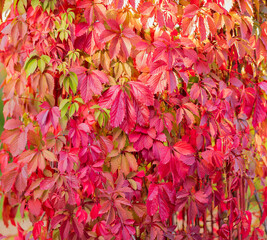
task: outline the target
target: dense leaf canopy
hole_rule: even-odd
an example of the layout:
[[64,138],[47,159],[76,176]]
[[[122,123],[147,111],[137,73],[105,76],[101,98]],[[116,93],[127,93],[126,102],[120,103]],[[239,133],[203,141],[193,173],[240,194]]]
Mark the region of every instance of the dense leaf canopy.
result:
[[[267,168],[267,102],[267,75],[266,71],[267,43],[266,1],[260,0],[103,0],[6,0],[0,2],[0,12],[3,16],[0,26],[0,69],[3,80],[3,93],[5,125],[1,138],[2,149],[0,153],[1,179],[1,194],[3,198],[3,221],[7,227],[10,222],[18,227],[18,239],[181,239],[266,239],[267,229],[267,189],[266,184]],[[25,218],[25,212],[34,226],[28,230],[23,229],[15,219],[17,212]]]

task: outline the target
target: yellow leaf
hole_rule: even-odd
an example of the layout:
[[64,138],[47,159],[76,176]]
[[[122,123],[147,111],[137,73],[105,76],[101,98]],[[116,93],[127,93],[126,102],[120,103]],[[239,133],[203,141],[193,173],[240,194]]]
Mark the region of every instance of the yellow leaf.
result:
[[111,159],[111,172],[114,173],[119,169],[120,169],[121,161],[121,155],[119,155]]
[[51,152],[47,150],[43,150],[42,153],[45,159],[47,159],[49,161],[53,162],[57,161],[57,159],[54,153]]
[[137,166],[137,161],[134,155],[130,153],[127,153],[126,151],[125,155],[129,164],[129,165],[133,171],[137,171],[138,165]]
[[262,158],[265,165],[267,168],[267,160],[266,156],[263,156]]
[[137,190],[137,183],[132,179],[128,179],[129,182],[131,186],[134,190]]
[[122,154],[121,163],[121,168],[122,172],[126,175],[128,175],[130,171],[129,164],[128,160],[124,154]]

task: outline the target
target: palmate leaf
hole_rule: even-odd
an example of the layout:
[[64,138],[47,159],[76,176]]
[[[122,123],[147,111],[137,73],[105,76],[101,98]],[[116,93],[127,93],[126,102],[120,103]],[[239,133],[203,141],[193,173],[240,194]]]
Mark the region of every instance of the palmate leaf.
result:
[[27,150],[22,153],[18,158],[18,162],[20,163],[27,164],[28,168],[27,167],[27,172],[29,175],[34,172],[35,172],[37,168],[41,170],[42,171],[45,169],[46,165],[47,164],[45,160],[47,160],[50,162],[56,162],[57,160],[57,158],[54,153],[51,152],[45,149],[41,150]]
[[91,130],[88,124],[84,123],[77,124],[72,118],[70,121],[70,127],[68,135],[71,139],[71,141],[74,147],[76,148],[80,146],[80,145],[84,146],[84,145],[88,144],[88,135],[86,134],[90,133]]
[[107,77],[105,73],[101,71],[97,70],[94,70],[90,72],[87,72],[85,68],[81,67],[74,70],[73,71],[77,74],[79,83],[78,86],[79,91],[80,89],[82,99],[85,103],[92,99],[93,95],[100,95],[102,91],[103,87],[103,83],[107,83],[109,82]]
[[118,86],[113,86],[106,91],[103,95],[99,102],[99,105],[104,108],[111,108],[110,115],[110,123],[112,127],[122,127],[123,130],[128,133],[133,129],[136,122],[142,126],[147,125],[149,120],[149,112],[147,106],[153,105],[153,96],[149,88],[142,83],[136,82],[129,82],[128,84],[130,87],[130,94],[128,94],[126,90],[122,89]]
[[54,89],[55,84],[54,81],[53,77],[50,73],[48,68],[44,72],[38,71],[31,76],[31,80],[32,88],[37,92],[39,92],[40,96],[42,96],[43,97],[47,92],[52,94]]
[[2,176],[2,185],[3,191],[8,192],[10,191],[16,180],[17,175],[18,177],[18,172],[17,165],[13,163],[9,164],[8,164],[5,170],[5,171]]
[[130,56],[133,42],[140,38],[139,37],[139,36],[135,34],[135,32],[130,28],[128,28],[120,29],[119,23],[115,20],[111,19],[106,21],[108,25],[111,30],[108,29],[102,32],[101,36],[100,34],[100,39],[101,43],[103,43],[110,42],[109,51],[111,60],[118,56],[121,51],[126,59]]
[[120,153],[122,152],[116,150],[112,150],[110,154],[107,156],[111,158],[110,162],[111,166],[111,170],[113,174],[115,172],[119,169],[127,176],[130,172],[130,171],[134,172],[137,171],[138,166],[136,158],[133,153],[132,151],[136,151],[133,149],[132,150],[129,146],[124,149],[124,153]]
[[164,183],[166,184],[154,185],[156,184],[151,184],[149,188],[148,196],[147,201],[148,214],[151,216],[155,215],[159,207],[159,214],[162,221],[163,222],[164,222],[169,218],[171,213],[174,206],[175,194],[173,187],[171,183]]
[[14,185],[15,187],[15,189],[19,192],[24,192],[27,186],[27,180],[28,176],[26,170],[26,166],[24,166],[21,168],[18,167],[17,164],[11,163],[7,165],[3,173],[2,178],[2,185],[3,191],[8,192],[11,190]]
[[20,120],[10,119],[5,123],[4,128],[5,129],[1,136],[1,140],[6,144],[9,146],[11,154],[15,157],[21,153],[25,148],[27,141],[27,139],[28,131],[33,128],[32,124],[30,124],[22,130],[23,124]]
[[58,125],[59,121],[60,113],[59,108],[55,106],[56,107],[51,107],[48,102],[44,102],[40,107],[44,108],[46,110],[41,111],[37,116],[37,120],[41,128],[42,133],[45,134],[46,134],[48,130],[51,125],[56,129]]
[[78,8],[84,8],[86,9],[84,15],[89,26],[93,23],[95,18],[100,19],[98,18],[105,19],[106,17],[106,7],[100,1],[94,2],[94,4],[90,1],[86,1],[88,0],[81,2],[80,1],[77,5]]

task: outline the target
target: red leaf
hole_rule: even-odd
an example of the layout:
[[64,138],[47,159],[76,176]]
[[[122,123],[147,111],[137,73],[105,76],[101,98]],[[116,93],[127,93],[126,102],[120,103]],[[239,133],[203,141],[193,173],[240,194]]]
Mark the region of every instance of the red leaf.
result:
[[158,186],[154,184],[151,184],[149,187],[147,202],[147,207],[148,215],[152,216],[157,212],[158,208]]
[[149,78],[148,83],[153,93],[163,92],[167,86],[167,83],[166,74],[164,73],[161,74],[153,75]]
[[52,107],[46,102],[39,106],[47,110],[45,110],[41,111],[36,117],[39,124],[41,128],[42,133],[45,134],[47,133],[48,129],[51,125],[51,123],[56,130],[59,121],[60,115],[60,111],[58,107]]
[[121,125],[121,127],[127,134],[134,128],[136,121],[136,112],[127,94],[125,95],[126,105],[126,109],[125,118]]
[[130,39],[137,37],[137,36],[133,30],[129,28],[125,28],[122,32],[124,36]]
[[175,150],[181,154],[186,155],[190,155],[195,153],[195,151],[192,146],[188,143],[184,141],[180,141],[178,142],[173,146]]
[[107,109],[111,108],[112,105],[114,101],[117,97],[120,91],[120,86],[118,85],[117,85],[110,87],[107,91],[106,90],[102,96],[102,97],[99,101],[99,105],[103,108],[107,108]]
[[28,176],[26,170],[26,166],[22,167],[20,172],[17,177],[15,185],[17,190],[20,192],[22,192],[26,189],[27,185],[27,178]]
[[18,173],[17,169],[13,169],[13,170],[6,172],[5,171],[3,175],[2,176],[2,187],[5,192],[9,192],[14,184],[17,176],[18,174]]
[[168,71],[167,74],[168,84],[169,88],[169,92],[172,93],[177,87],[177,82],[176,75],[172,72],[174,71]]
[[159,211],[160,217],[162,221],[163,222],[164,222],[169,218],[171,210],[169,206],[170,206],[168,202],[167,200],[166,202],[165,196],[161,191],[159,197],[160,195],[158,202],[159,200]]
[[117,34],[112,31],[108,30],[105,30],[100,36],[100,41],[104,43],[105,43],[113,39]]
[[22,122],[19,120],[14,119],[10,119],[6,121],[4,125],[4,129],[11,130],[18,128],[22,125]]
[[110,52],[110,58],[112,59],[118,56],[120,49],[120,43],[121,39],[118,37],[116,37],[112,39],[110,45],[110,49],[109,54]]
[[72,222],[73,228],[76,234],[80,237],[82,237],[83,233],[83,224],[78,222],[77,218],[73,218],[73,224]]
[[210,197],[206,195],[203,190],[200,190],[194,194],[195,199],[200,203],[204,204],[208,203],[209,199],[208,197]]
[[70,231],[70,220],[68,219],[62,223],[60,227],[60,233],[61,239],[67,239],[69,235]]
[[86,103],[90,100],[91,100],[94,94],[96,95],[100,95],[103,87],[100,80],[92,74],[86,74],[85,76],[81,77],[79,77],[79,82],[81,94],[81,96],[85,103]]
[[257,96],[256,99],[255,107],[253,117],[252,124],[255,129],[259,124],[265,120],[266,114],[266,107],[265,109],[263,101],[260,96]]
[[150,69],[150,73],[153,75],[160,73],[166,70],[167,66],[166,62],[162,60],[159,60],[154,63],[152,65]]
[[121,40],[121,48],[126,57],[127,60],[129,56],[130,56],[131,52],[131,43],[129,39],[122,37]]
[[113,31],[120,31],[120,27],[117,21],[112,19],[108,19],[110,20],[107,20],[107,23]]
[[149,88],[142,83],[140,82],[134,82],[132,81],[128,83],[131,87],[131,94],[133,95],[137,102],[139,102],[147,106],[149,106],[153,105],[154,101],[154,97]]
[[34,224],[33,230],[32,232],[34,239],[38,239],[41,233],[41,229],[43,225],[44,227],[44,225],[43,221],[39,221],[35,223]]
[[99,215],[99,211],[101,207],[101,205],[99,204],[95,204],[92,209],[90,213],[90,215],[93,220],[97,218]]
[[10,119],[5,123],[4,127],[5,129],[1,136],[2,141],[9,146],[10,151],[13,156],[14,157],[20,154],[25,148],[27,141],[28,130],[32,129],[32,123],[28,124],[28,126],[24,127],[23,126],[22,122],[18,120]]
[[37,200],[30,199],[28,202],[29,211],[33,214],[33,215],[38,216],[41,214],[42,208],[40,200],[36,199]]
[[55,184],[56,183],[56,179],[52,177],[53,178],[47,178],[43,180],[40,184],[40,189],[45,190],[51,189]]
[[126,110],[125,95],[124,95],[125,93],[121,90],[118,94],[112,105],[110,114],[111,118],[110,119],[110,123],[112,127],[116,127],[120,126],[120,125],[123,121],[125,116]]
[[185,7],[183,16],[186,17],[194,17],[198,11],[199,9],[199,7],[194,4],[189,4]]
[[160,145],[161,147],[161,149],[159,149],[160,155],[161,156],[160,159],[161,163],[166,164],[169,162],[170,162],[171,158],[171,151],[169,147],[165,147],[164,145]]
[[61,214],[54,216],[51,220],[51,225],[52,229],[55,229],[59,223],[61,223],[64,218],[66,218],[66,215],[62,214]]
[[204,19],[201,15],[199,18],[199,28],[201,39],[201,41],[204,41],[206,39],[206,35],[207,33],[204,21]]

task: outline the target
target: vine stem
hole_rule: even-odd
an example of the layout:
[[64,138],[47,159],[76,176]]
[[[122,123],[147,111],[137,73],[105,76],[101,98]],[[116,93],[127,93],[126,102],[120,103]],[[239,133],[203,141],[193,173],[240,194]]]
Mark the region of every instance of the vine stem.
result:
[[[237,198],[238,208],[240,211],[240,200],[241,202],[240,195],[240,191],[241,190],[237,189]],[[238,240],[241,240],[242,236],[241,235],[241,230],[240,221],[238,224]]]
[[[262,216],[263,214],[263,210],[261,205],[259,196],[257,191],[255,190],[254,192],[255,198],[260,210],[261,214]],[[263,222],[265,232],[267,235],[267,222],[265,218],[264,224]]]

